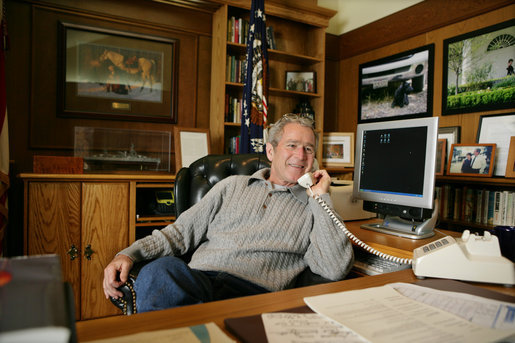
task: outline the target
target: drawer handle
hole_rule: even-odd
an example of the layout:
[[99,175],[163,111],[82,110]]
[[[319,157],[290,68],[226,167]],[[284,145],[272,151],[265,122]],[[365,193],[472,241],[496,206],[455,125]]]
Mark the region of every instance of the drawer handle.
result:
[[71,248],[67,251],[67,254],[70,255],[70,260],[74,260],[77,256],[78,255],[78,251],[76,247],[72,244]]
[[92,256],[94,252],[91,248],[91,246],[92,245],[88,244],[85,249],[84,256],[89,260],[91,260],[91,256]]

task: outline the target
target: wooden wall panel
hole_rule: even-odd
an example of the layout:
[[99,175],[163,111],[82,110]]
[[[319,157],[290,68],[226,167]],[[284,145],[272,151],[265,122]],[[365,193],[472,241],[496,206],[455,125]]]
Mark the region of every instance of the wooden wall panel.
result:
[[[338,94],[332,94],[330,89],[326,89],[326,97],[339,97],[337,122],[339,131],[355,131],[357,123],[358,99],[358,69],[360,64],[398,53],[431,43],[435,43],[435,63],[434,86],[433,115],[440,116],[439,127],[456,126],[461,126],[461,143],[475,143],[480,115],[513,112],[513,109],[502,110],[441,116],[442,102],[443,45],[443,40],[452,37],[512,19],[515,12],[515,5],[512,4],[444,27],[426,32],[410,38],[356,55],[340,59],[339,69],[339,81]],[[326,112],[326,122],[335,121],[327,117],[331,112]]]
[[61,66],[58,60],[58,35],[57,22],[62,21],[171,38],[179,39],[177,114],[177,125],[208,128],[211,48],[211,13],[148,1],[132,0],[121,2],[113,0],[103,1],[97,0],[80,2],[67,0],[29,1],[7,0],[7,12],[11,49],[6,53],[7,79],[7,93],[11,138],[11,155],[16,172],[32,171],[32,155],[73,155],[73,130],[75,126],[83,126],[168,131],[172,133],[174,124],[139,121],[61,117],[57,111],[57,71]]

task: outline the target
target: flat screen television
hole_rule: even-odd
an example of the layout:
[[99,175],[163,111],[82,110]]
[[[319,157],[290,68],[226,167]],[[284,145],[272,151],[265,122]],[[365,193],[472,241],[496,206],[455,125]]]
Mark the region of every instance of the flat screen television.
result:
[[364,226],[364,228],[416,239],[425,238],[432,236],[438,213],[434,200],[436,153],[438,134],[438,117],[432,117],[358,124],[356,138],[356,154],[353,195],[357,198],[363,200],[363,210],[379,213],[384,218],[382,223]]

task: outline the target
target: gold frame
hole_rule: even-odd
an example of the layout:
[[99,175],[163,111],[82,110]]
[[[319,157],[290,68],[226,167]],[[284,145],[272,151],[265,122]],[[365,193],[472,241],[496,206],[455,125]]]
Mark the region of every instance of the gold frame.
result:
[[[209,129],[195,128],[187,128],[174,126],[175,164],[176,174],[183,166],[188,167],[190,163],[208,154],[211,152],[210,145]],[[183,163],[184,146],[195,147],[195,151],[191,151],[186,158],[186,163]],[[183,133],[188,133],[189,137],[184,136]],[[198,145],[199,141],[202,141],[200,146]]]
[[[354,149],[354,132],[326,132],[323,134],[322,149],[322,165],[329,167],[354,167],[354,157],[355,153]],[[330,145],[337,148],[336,156],[329,157],[325,154],[327,153],[325,145]],[[345,154],[346,151],[349,154]]]

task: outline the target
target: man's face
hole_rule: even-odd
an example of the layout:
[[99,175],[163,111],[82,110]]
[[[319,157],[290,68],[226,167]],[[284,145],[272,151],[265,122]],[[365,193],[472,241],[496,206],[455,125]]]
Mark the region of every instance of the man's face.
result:
[[311,129],[295,123],[289,123],[284,127],[281,139],[275,148],[268,142],[266,146],[267,157],[272,163],[270,176],[269,180],[275,184],[287,186],[292,186],[296,184],[298,179],[304,174],[312,169],[315,155],[315,136]]

